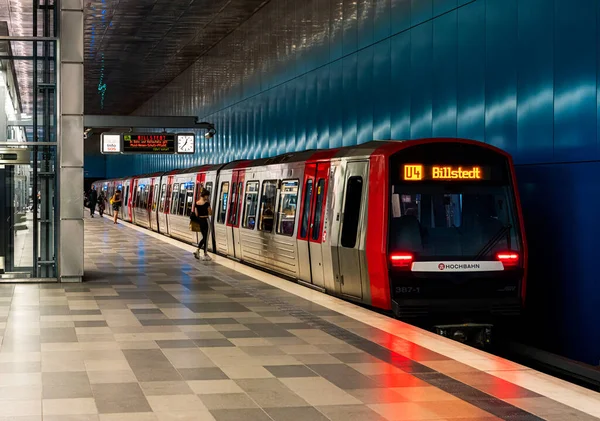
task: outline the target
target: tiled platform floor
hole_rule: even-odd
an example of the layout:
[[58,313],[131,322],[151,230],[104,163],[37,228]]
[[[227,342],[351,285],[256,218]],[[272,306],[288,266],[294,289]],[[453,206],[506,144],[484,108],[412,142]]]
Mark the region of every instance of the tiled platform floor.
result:
[[[86,284],[0,285],[0,325],[3,338],[0,354],[0,421],[150,420],[282,421],[491,420],[595,420],[592,414],[598,394],[540,377],[529,389],[444,355],[451,351],[471,356],[480,364],[487,356],[438,337],[427,339],[443,345],[438,353],[417,344],[429,336],[414,333],[414,342],[341,314],[355,307],[341,302],[340,313],[221,265],[197,262],[186,249],[122,225],[115,226],[106,219],[86,220]],[[573,401],[565,405],[545,396],[560,386],[562,396]],[[520,381],[531,377],[512,375],[513,364],[501,360],[495,365]],[[395,320],[393,326],[406,326]]]

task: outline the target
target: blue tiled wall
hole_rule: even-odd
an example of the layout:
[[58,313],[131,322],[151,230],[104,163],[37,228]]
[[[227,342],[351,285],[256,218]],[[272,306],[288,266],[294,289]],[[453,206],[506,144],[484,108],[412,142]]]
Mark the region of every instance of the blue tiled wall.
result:
[[84,162],[84,172],[85,178],[103,178],[107,177],[106,168],[106,161],[105,156],[101,155],[86,155]]
[[[263,157],[289,151],[350,145],[374,139],[402,139],[435,136],[454,136],[477,139],[500,147],[513,154],[517,164],[531,249],[529,303],[539,323],[533,333],[548,349],[591,364],[600,364],[600,279],[597,270],[600,246],[600,141],[599,2],[595,0],[318,0],[292,3],[315,6],[317,18],[321,9],[327,13],[325,37],[296,52],[291,60],[256,68],[252,75],[230,76],[233,81],[227,89],[208,88],[211,97],[197,102],[187,95],[206,95],[207,86],[194,87],[194,72],[180,76],[138,111],[147,114],[194,114],[216,123],[218,132],[213,141],[198,140],[199,154],[195,157],[110,157],[107,170],[111,176],[188,166],[197,163]],[[280,0],[248,21],[237,40],[271,22]]]

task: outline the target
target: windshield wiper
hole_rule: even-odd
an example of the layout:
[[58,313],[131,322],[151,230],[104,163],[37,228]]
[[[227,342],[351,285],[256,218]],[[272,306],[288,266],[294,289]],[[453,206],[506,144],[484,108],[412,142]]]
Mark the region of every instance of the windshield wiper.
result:
[[[509,224],[502,227],[483,247],[477,254],[474,260],[479,260],[488,254],[489,252],[503,237],[513,226]],[[509,246],[510,248],[510,243]]]

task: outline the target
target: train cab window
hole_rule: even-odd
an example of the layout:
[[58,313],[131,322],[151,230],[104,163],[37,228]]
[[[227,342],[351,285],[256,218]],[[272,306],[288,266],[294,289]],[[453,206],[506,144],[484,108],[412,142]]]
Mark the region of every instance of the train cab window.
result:
[[324,203],[325,195],[325,179],[322,178],[317,181],[317,194],[315,203],[314,222],[312,232],[312,239],[317,241],[320,237],[321,231],[321,223],[322,211]]
[[281,235],[292,236],[294,231],[297,206],[298,190],[299,180],[283,180],[281,187],[277,215],[277,225],[276,232]]
[[256,224],[256,217],[258,204],[259,181],[249,181],[246,185],[246,193],[245,197],[244,204],[242,227],[253,230]]
[[300,233],[301,238],[305,239],[308,233],[309,222],[310,204],[311,199],[312,195],[313,185],[313,179],[308,179],[303,193],[303,209],[301,227],[301,235]]
[[345,202],[343,214],[343,220],[341,236],[341,246],[347,248],[354,248],[356,244],[356,241],[360,219],[360,213],[362,196],[363,182],[362,177],[358,176],[352,176],[347,181]]
[[261,199],[260,197],[259,220],[258,229],[265,232],[272,232],[274,223],[274,213],[277,190],[277,183],[274,179],[269,181],[264,181],[262,186]]
[[225,222],[226,215],[227,205],[229,194],[229,182],[222,182],[221,187],[221,195],[219,200],[218,215],[217,222],[221,224]]
[[185,202],[185,216],[189,216],[192,210],[194,201],[193,191],[194,187],[194,183],[193,182],[189,182],[185,184],[186,191]]
[[172,215],[176,215],[177,213],[179,194],[179,184],[177,183],[178,184],[174,184],[172,189],[171,204],[170,212]]
[[519,251],[519,242],[516,219],[513,210],[512,194],[508,186],[470,186],[454,187],[455,191],[449,192],[438,186],[424,186],[419,189],[422,193],[410,192],[403,186],[393,186],[390,231],[390,249],[417,252],[422,258],[430,258],[434,257],[468,259],[480,258],[483,251],[488,256],[505,249]]
[[163,184],[161,189],[160,196],[159,212],[162,213],[164,212],[166,199],[166,186],[167,185]]

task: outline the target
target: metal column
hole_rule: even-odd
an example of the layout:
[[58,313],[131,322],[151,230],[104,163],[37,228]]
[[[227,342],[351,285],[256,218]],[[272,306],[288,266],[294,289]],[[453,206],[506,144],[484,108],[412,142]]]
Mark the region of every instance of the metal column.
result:
[[[56,276],[55,242],[53,233],[55,224],[53,213],[55,175],[52,169],[53,151],[46,143],[55,141],[54,111],[56,107],[56,73],[52,65],[57,58],[55,44],[47,42],[42,42],[42,56],[38,56],[38,47],[39,43],[34,41],[33,56],[33,142],[44,142],[42,147],[34,146],[33,151],[33,207],[34,257],[33,278],[47,278]],[[42,33],[42,37],[47,38],[54,36],[57,31],[57,11],[54,0],[33,0],[33,33],[35,37]],[[41,13],[41,23],[39,18]]]
[[59,131],[58,135],[59,149],[59,219],[59,279],[64,282],[78,282],[82,280],[84,264],[83,245],[84,234],[83,213],[83,171],[84,149],[83,138],[84,68],[83,64],[84,58],[83,26],[84,18],[82,0],[62,0],[60,4],[59,56],[60,60],[58,84],[59,100]]

